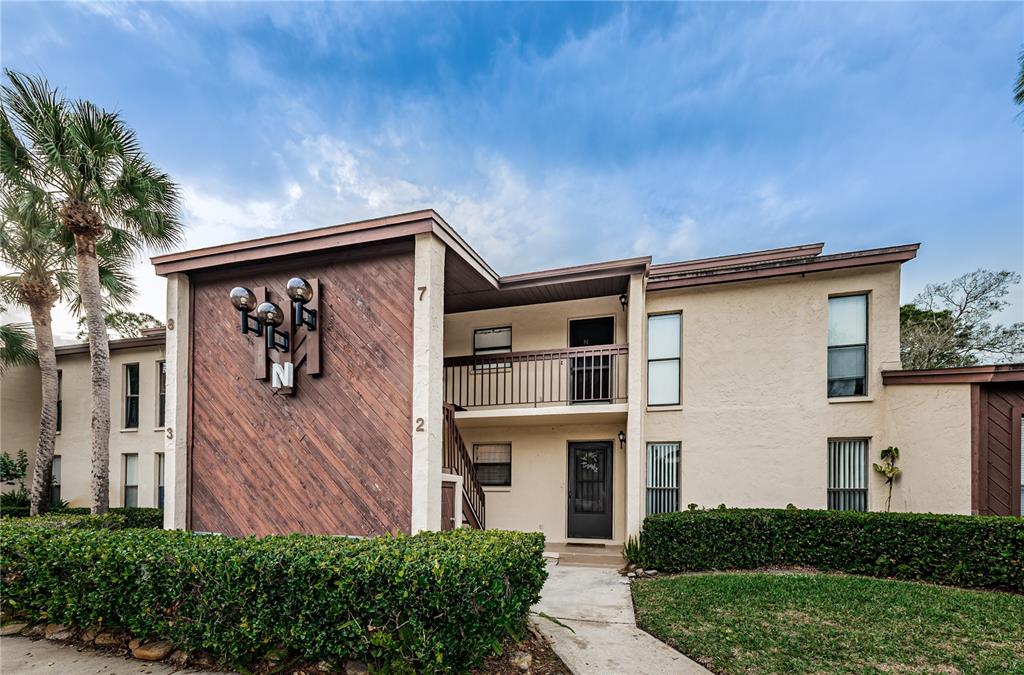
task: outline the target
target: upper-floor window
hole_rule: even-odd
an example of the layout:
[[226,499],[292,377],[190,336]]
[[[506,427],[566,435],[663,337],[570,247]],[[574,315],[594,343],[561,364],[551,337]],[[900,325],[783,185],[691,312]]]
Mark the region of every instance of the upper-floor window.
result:
[[62,429],[62,370],[57,370],[57,386],[56,409],[56,431],[59,433]]
[[136,429],[139,425],[139,364],[126,364],[124,368],[124,423],[123,428],[128,429]]
[[158,421],[158,428],[165,428],[166,394],[166,361],[159,361],[157,366],[158,372],[158,409],[157,413]]
[[512,340],[512,330],[510,326],[493,328],[475,329],[474,336],[473,351],[474,355],[485,355],[506,353],[511,352]]
[[866,394],[866,381],[868,326],[868,296],[864,294],[833,297],[829,298],[828,335],[827,391],[828,397],[862,396]]
[[647,373],[648,380],[647,395],[648,406],[680,404],[680,372],[681,334],[680,329],[681,317],[679,313],[652,315],[648,316]]

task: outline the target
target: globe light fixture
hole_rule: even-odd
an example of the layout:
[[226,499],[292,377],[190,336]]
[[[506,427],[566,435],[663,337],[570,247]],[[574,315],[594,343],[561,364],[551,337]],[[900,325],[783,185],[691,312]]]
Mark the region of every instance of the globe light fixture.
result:
[[289,334],[276,330],[284,321],[284,315],[280,307],[271,302],[262,302],[256,309],[256,316],[264,327],[266,339],[266,346],[268,350],[277,350],[283,352],[289,352]]
[[311,331],[316,330],[317,322],[317,313],[315,309],[308,309],[304,306],[313,299],[314,294],[312,286],[304,278],[294,277],[287,282],[286,289],[288,295],[292,302],[292,326],[296,328],[303,325]]
[[230,299],[233,306],[240,312],[241,332],[244,334],[252,332],[257,336],[262,336],[263,332],[263,324],[255,317],[251,313],[256,309],[257,299],[254,293],[249,289],[245,287],[235,287],[230,292]]

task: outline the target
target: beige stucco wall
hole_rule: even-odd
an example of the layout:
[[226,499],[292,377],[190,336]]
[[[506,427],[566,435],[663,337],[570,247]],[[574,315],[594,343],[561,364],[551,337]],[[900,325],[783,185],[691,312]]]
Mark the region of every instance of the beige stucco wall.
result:
[[[825,508],[828,438],[870,437],[869,452],[874,459],[883,439],[886,416],[880,370],[899,367],[899,265],[887,265],[851,271],[648,293],[647,312],[682,311],[682,405],[670,410],[648,409],[645,416],[646,442],[681,442],[681,506],[694,503],[706,508],[724,503],[732,507],[782,507],[790,503],[802,508]],[[830,295],[869,292],[869,344],[867,397],[830,401],[826,396],[828,299]],[[920,485],[921,503],[932,503],[925,493],[947,489],[941,485]],[[872,503],[877,503],[875,483],[869,485]]]
[[[900,449],[899,466],[904,470],[893,489],[892,510],[923,512],[971,514],[971,384],[966,384],[889,385],[885,390],[886,423],[882,437],[874,449],[874,456],[883,448],[892,445]],[[876,476],[872,485],[872,509],[881,510],[885,509],[886,489],[881,478]]]
[[[123,505],[123,454],[136,452],[139,456],[139,506],[155,506],[157,502],[156,483],[156,453],[163,451],[163,429],[157,429],[158,383],[157,365],[165,353],[162,347],[111,350],[111,410],[112,428],[110,444],[110,504],[115,507]],[[91,460],[90,364],[88,354],[58,355],[58,367],[62,372],[62,431],[56,436],[55,453],[61,457],[61,496],[73,506],[91,506],[89,483]],[[3,422],[0,446],[13,456],[23,446],[29,454],[30,464],[34,459],[40,401],[40,387],[37,367],[13,369],[4,374],[2,384],[2,412]],[[124,366],[130,363],[140,363],[140,417],[138,430],[122,430],[124,418]]]
[[613,543],[620,543],[624,540],[625,522],[625,453],[616,438],[624,425],[603,425],[503,426],[463,429],[462,434],[471,453],[473,443],[491,443],[508,442],[512,444],[512,488],[486,487],[486,523],[488,529],[518,530],[543,532],[549,542],[561,543],[567,541],[567,514],[568,442],[573,441],[611,441],[613,449],[612,469],[613,473]]

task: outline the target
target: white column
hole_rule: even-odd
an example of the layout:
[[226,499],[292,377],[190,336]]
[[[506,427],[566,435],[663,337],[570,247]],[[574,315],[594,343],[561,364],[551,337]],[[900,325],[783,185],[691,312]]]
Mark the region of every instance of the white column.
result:
[[628,363],[628,398],[626,454],[626,537],[639,535],[644,515],[645,469],[645,440],[644,435],[645,395],[645,329],[646,315],[645,274],[632,274],[628,294],[628,331],[627,338],[629,342]]
[[187,488],[188,464],[187,434],[188,418],[188,395],[190,384],[188,380],[189,348],[189,303],[190,299],[189,280],[186,274],[176,273],[168,276],[167,283],[166,381],[166,404],[165,415],[166,429],[164,433],[165,473],[164,529],[185,529],[188,500]]
[[445,244],[431,232],[416,235],[414,297],[412,418],[411,422],[412,445],[412,501],[411,532],[440,529],[443,425],[443,333]]

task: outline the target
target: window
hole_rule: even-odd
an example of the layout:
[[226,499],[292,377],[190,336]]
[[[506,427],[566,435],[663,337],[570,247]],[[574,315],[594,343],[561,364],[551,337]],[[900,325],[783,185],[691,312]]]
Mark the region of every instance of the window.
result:
[[158,361],[158,407],[157,416],[158,422],[157,427],[162,428],[166,426],[165,421],[166,399],[166,361]]
[[479,482],[484,486],[511,486],[511,443],[496,443],[494,444],[480,444],[474,445],[474,462]]
[[138,507],[138,454],[124,454],[123,471],[124,480],[123,485],[123,503],[124,507]]
[[[512,327],[496,327],[498,328],[476,329],[474,333],[473,350],[474,355],[485,356],[507,353],[511,352]],[[489,369],[507,367],[508,363],[493,362],[474,365],[474,370]]]
[[867,439],[844,439],[840,440],[828,440],[828,485],[827,494],[828,508],[834,510],[867,511]]
[[165,453],[156,453],[157,465],[157,508],[164,508],[164,487],[165,465]]
[[647,448],[647,478],[646,501],[647,515],[651,514],[677,511],[679,504],[679,463],[680,443],[648,443]]
[[676,405],[680,403],[680,313],[653,315],[648,317],[648,343],[647,347],[648,369],[648,405]]
[[828,381],[827,392],[829,397],[862,396],[866,394],[867,322],[868,295],[852,295],[829,298],[828,306],[829,310],[828,325]]
[[52,465],[50,495],[50,502],[52,506],[60,505],[61,501],[61,459],[60,455],[54,455]]
[[57,386],[56,409],[56,432],[61,432],[62,428],[62,370],[57,370]]
[[137,429],[139,425],[139,364],[135,364],[126,364],[124,371],[124,391],[125,395],[124,412],[124,429]]

